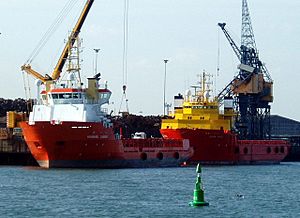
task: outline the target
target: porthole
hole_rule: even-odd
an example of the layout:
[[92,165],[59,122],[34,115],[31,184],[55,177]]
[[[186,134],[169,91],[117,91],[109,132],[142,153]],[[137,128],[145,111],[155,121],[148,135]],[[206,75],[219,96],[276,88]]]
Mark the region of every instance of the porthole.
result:
[[147,154],[145,153],[141,153],[140,157],[141,157],[142,160],[147,160]]
[[239,151],[239,147],[235,147],[234,152],[235,154],[239,154],[240,150]]
[[160,160],[164,159],[163,158],[163,153],[159,152],[157,155],[157,158]]
[[179,153],[177,152],[175,152],[173,156],[174,156],[175,159],[179,159]]
[[244,154],[248,154],[248,148],[246,147],[243,149],[244,153]]
[[286,152],[285,151],[285,147],[283,146],[281,146],[280,151],[282,153]]
[[58,141],[55,143],[59,146],[62,146],[66,143],[63,141]]
[[37,142],[34,142],[34,145],[37,146],[35,147],[39,149],[43,147]]

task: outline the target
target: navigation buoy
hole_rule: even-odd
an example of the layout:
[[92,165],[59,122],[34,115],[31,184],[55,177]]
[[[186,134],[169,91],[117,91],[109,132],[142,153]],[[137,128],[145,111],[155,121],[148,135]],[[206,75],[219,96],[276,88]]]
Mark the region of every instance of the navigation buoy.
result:
[[208,206],[209,204],[209,203],[204,201],[204,193],[201,181],[201,167],[199,163],[198,164],[196,169],[197,177],[196,183],[195,185],[193,201],[188,204],[191,206],[197,207],[200,206]]

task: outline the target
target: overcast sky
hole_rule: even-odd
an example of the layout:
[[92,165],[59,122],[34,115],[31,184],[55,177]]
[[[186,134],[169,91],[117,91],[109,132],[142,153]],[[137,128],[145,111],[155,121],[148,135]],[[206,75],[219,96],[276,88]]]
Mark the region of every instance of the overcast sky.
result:
[[[128,84],[127,95],[129,99],[129,108],[131,113],[156,114],[163,114],[163,91],[164,59],[170,60],[167,66],[167,90],[166,94],[168,102],[172,102],[173,96],[180,92],[184,93],[187,88],[197,83],[197,75],[204,70],[215,75],[218,61],[218,48],[220,48],[220,74],[217,79],[217,90],[221,90],[236,74],[238,61],[223,34],[217,26],[217,22],[225,22],[236,42],[240,45],[241,13],[241,0],[129,0]],[[300,0],[248,0],[254,33],[261,60],[265,63],[274,81],[274,101],[271,112],[294,119],[300,120],[299,86],[300,78],[299,66],[300,52]],[[30,54],[44,34],[48,29],[68,0],[0,0],[0,97],[9,98],[25,97],[20,66],[25,63]],[[82,76],[86,78],[93,75],[93,62],[95,58],[93,48],[100,48],[98,67],[113,93],[111,108],[119,109],[122,92],[123,13],[124,5],[124,0],[96,0],[83,27],[81,34],[84,49],[82,55]],[[54,67],[62,49],[69,30],[76,20],[85,0],[77,0],[76,5],[66,19],[51,38],[48,43],[32,63],[32,67],[43,74],[50,73]]]

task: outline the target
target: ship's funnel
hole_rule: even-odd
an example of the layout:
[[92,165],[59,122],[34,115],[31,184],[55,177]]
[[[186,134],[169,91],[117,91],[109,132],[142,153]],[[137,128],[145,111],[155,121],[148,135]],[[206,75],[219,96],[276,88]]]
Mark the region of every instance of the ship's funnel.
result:
[[180,93],[176,96],[174,96],[174,109],[182,109],[183,107],[184,99],[183,97]]
[[98,79],[96,78],[88,78],[88,87],[86,91],[88,98],[95,100],[98,100]]

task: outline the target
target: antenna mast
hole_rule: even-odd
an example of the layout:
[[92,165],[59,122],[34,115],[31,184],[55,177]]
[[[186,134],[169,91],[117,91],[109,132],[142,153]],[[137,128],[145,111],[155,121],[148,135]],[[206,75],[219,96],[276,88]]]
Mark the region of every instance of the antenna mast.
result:
[[247,2],[247,0],[242,0],[242,18],[241,37],[241,45],[246,47],[255,49],[256,53],[257,52],[255,40],[251,22],[250,14]]

